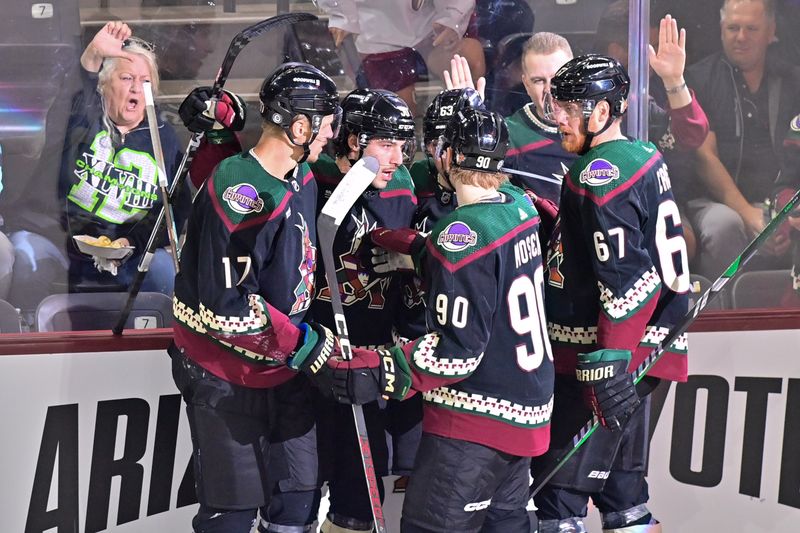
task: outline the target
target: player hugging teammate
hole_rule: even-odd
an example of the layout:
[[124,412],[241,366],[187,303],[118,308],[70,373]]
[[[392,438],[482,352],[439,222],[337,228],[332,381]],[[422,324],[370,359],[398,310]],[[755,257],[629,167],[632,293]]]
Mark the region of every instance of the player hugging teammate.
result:
[[[198,527],[248,525],[261,506],[262,530],[306,531],[312,521],[317,486],[314,422],[308,415],[312,394],[291,369],[303,371],[326,397],[365,405],[376,466],[386,471],[384,432],[390,418],[377,402],[424,400],[423,430],[403,509],[401,532],[529,532],[529,469],[543,473],[569,446],[569,437],[594,413],[603,424],[536,497],[540,532],[582,532],[589,496],[603,515],[604,530],[653,533],[661,528],[646,507],[647,394],[656,383],[648,377],[635,386],[630,372],[687,310],[688,270],[680,222],[663,159],[652,144],[626,139],[619,130],[630,82],[617,61],[601,56],[582,56],[565,64],[554,77],[547,108],[567,150],[579,156],[564,179],[557,222],[548,245],[539,241],[540,215],[523,191],[507,183],[501,168],[508,149],[508,129],[500,115],[487,111],[467,88],[440,94],[425,122],[427,159],[414,166],[417,192],[404,163],[413,149],[413,123],[407,106],[393,92],[369,90],[353,91],[344,101],[344,128],[333,144],[336,158],[317,157],[336,117],[335,86],[311,66],[283,65],[267,80],[261,93],[266,132],[253,151],[222,162],[195,202],[176,290],[176,344],[171,350],[177,382],[187,402],[198,461]],[[331,512],[322,530],[333,533],[370,530],[371,510],[350,411],[317,397],[317,420],[331,445],[321,456],[331,484]],[[334,241],[338,288],[320,285],[311,304],[316,263],[315,218],[325,199],[351,165],[368,154],[381,165],[372,185],[356,200]],[[413,271],[422,279],[425,318],[407,329],[413,340],[392,346],[392,326],[411,323],[397,313],[402,286]],[[271,441],[279,482],[276,491],[264,483],[267,455],[239,456],[238,445],[217,437],[240,425],[261,449]],[[327,294],[338,289],[345,306],[354,358],[344,361],[329,328],[334,325]],[[686,379],[686,341],[681,341],[652,368],[652,378]],[[223,413],[207,402],[205,384],[213,384],[242,405],[239,414]],[[231,488],[247,488],[241,501],[230,500]],[[378,246],[389,251],[371,259],[363,251]],[[277,426],[260,414],[281,411]],[[309,304],[314,323],[299,324]],[[228,463],[227,478],[209,476]],[[314,180],[303,161],[311,161]],[[320,83],[303,86],[313,76]]]

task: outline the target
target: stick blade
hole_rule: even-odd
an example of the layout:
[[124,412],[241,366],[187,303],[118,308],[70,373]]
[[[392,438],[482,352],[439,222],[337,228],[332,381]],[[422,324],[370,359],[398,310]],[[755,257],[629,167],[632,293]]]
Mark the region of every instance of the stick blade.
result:
[[346,215],[358,198],[375,178],[379,168],[379,163],[374,157],[365,156],[355,163],[338,184],[323,207],[320,216],[324,215],[333,219],[336,226],[339,226]]

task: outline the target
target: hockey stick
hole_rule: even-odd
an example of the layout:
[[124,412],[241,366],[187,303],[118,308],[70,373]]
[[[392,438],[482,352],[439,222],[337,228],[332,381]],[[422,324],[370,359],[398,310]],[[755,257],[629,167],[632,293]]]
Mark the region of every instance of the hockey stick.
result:
[[515,175],[523,176],[538,180],[556,184],[561,185],[563,180],[553,177],[552,178],[533,173],[518,170],[506,167],[503,167],[499,172],[507,173]]
[[179,250],[178,239],[173,210],[171,205],[163,153],[154,102],[151,82],[143,82],[146,112],[153,151],[157,166],[159,190],[162,202],[161,213],[165,213],[165,217],[172,258],[176,273],[179,271]]
[[[255,38],[276,28],[304,21],[317,19],[316,15],[308,13],[288,13],[266,19],[244,29],[236,35],[232,39],[212,87],[212,97],[219,96],[237,57],[244,47]],[[148,240],[147,250],[140,261],[135,278],[132,282],[127,301],[116,324],[112,330],[115,335],[121,334],[139,291],[144,277],[149,269],[150,262],[155,252],[157,240],[156,235],[160,233],[164,218],[164,211],[162,206]],[[170,186],[170,198],[174,199],[175,193],[179,190],[178,184],[182,183],[190,167],[196,151],[204,135],[201,131],[192,135]],[[175,255],[179,255],[179,248],[176,242]]]
[[[359,197],[376,176],[379,166],[377,159],[367,156],[361,158],[347,173],[336,187],[322,209],[317,221],[317,233],[330,295],[337,335],[339,339],[343,358],[347,360],[352,359],[352,353],[336,272],[333,250],[335,235],[344,218]],[[367,430],[362,407],[358,405],[353,405],[353,414],[372,510],[375,532],[386,533],[386,528]]]
[[[633,373],[633,384],[638,384],[653,367],[666,351],[680,336],[684,334],[702,311],[722,290],[729,281],[737,275],[758,250],[771,236],[778,227],[782,224],[789,214],[800,201],[800,188],[787,203],[772,219],[767,225],[747,246],[722,274],[709,287],[683,317],[679,323],[674,326],[665,337],[642,362]],[[593,433],[599,426],[599,419],[595,415],[590,421],[586,423],[572,439],[572,448],[558,459],[550,471],[540,480],[530,486],[530,497],[535,496]]]

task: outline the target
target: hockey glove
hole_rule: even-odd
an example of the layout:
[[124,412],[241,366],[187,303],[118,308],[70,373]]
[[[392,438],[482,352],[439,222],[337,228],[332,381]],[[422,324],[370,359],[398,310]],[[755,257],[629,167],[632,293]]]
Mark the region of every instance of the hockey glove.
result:
[[586,354],[578,354],[576,373],[577,380],[582,384],[584,400],[588,407],[592,409],[602,425],[611,430],[618,430],[622,428],[640,402],[633,381],[633,375],[627,371],[631,356],[631,351],[625,350],[605,349]]
[[246,117],[246,104],[240,97],[233,93],[223,90],[218,99],[211,99],[211,87],[198,87],[188,94],[179,107],[179,115],[185,126],[194,133],[225,129],[232,131],[239,131],[244,128]]
[[425,245],[426,235],[409,228],[396,229],[378,228],[370,232],[369,237],[364,243],[366,249],[362,255],[362,259],[368,270],[378,276],[386,276],[396,272],[415,272],[415,256],[419,255]]
[[332,381],[334,398],[341,403],[363,404],[376,400],[381,397],[389,399],[402,399],[407,395],[411,385],[411,371],[403,352],[398,348],[377,350],[377,351],[353,348],[353,359],[345,360],[340,356],[331,357],[328,361],[328,365],[332,370],[333,374]]
[[330,329],[320,324],[313,323],[302,323],[298,326],[304,334],[302,341],[292,357],[287,361],[287,365],[292,369],[301,371],[306,374],[325,396],[331,396],[333,388],[332,378],[334,374],[327,363],[330,358],[340,353],[338,340]]

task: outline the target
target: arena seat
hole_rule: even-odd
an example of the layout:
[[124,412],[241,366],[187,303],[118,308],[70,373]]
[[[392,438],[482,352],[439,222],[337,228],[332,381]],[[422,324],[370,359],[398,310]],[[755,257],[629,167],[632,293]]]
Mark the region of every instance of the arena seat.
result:
[[11,304],[4,300],[0,300],[0,333],[21,333],[20,321],[18,312]]
[[732,281],[732,303],[734,308],[772,308],[780,306],[784,297],[792,291],[792,281],[790,270],[770,270],[745,272]]
[[[690,279],[693,289],[689,295],[690,307],[694,305],[698,298],[709,289],[712,283],[711,281],[703,276],[696,274],[691,274]],[[729,290],[725,289],[708,304],[705,309],[715,311],[727,309],[730,307],[730,301]],[[695,287],[699,289],[697,292],[694,292]]]
[[[77,293],[55,294],[46,297],[37,308],[35,318],[36,329],[41,332],[91,330],[101,330],[110,329],[115,325],[128,298],[128,292],[108,292],[104,293]],[[137,297],[125,325],[126,329],[141,329],[171,327],[173,320],[171,298],[165,294],[153,292],[141,292]]]

